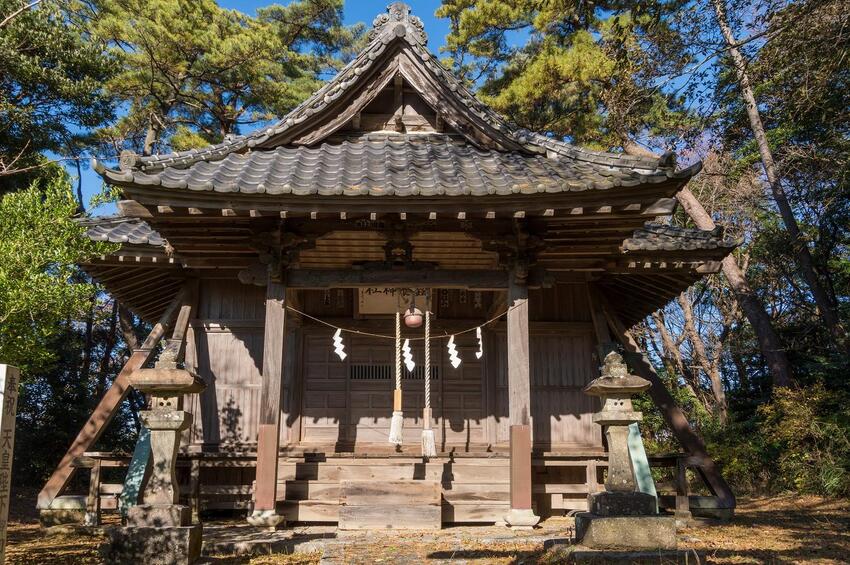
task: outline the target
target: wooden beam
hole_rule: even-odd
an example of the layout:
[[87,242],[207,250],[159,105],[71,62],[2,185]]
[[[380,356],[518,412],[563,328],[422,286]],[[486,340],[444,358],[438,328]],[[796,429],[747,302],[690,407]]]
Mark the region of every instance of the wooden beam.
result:
[[508,288],[509,272],[500,270],[329,270],[312,270],[298,269],[288,272],[287,287],[296,289],[349,288],[382,286],[387,287],[420,287],[461,288],[477,290],[503,290]]
[[38,495],[37,508],[46,510],[69,482],[75,470],[73,463],[75,458],[80,457],[94,445],[117,412],[120,405],[130,390],[129,377],[132,373],[146,364],[152,355],[156,346],[164,335],[177,310],[189,300],[189,287],[191,283],[187,282],[171,303],[142,344],[130,357],[94,410]]
[[284,354],[286,330],[286,286],[283,282],[273,279],[271,272],[267,283],[262,380],[258,436],[256,483],[254,494],[254,513],[273,512],[276,508],[276,500],[281,402],[281,389],[284,367]]
[[736,504],[735,496],[728,484],[722,476],[719,469],[709,455],[704,442],[691,427],[683,411],[678,406],[667,388],[643,353],[628,329],[618,317],[601,293],[597,293],[612,331],[628,354],[627,358],[630,366],[642,377],[653,384],[648,393],[659,408],[671,430],[681,444],[697,461],[695,467],[703,478],[710,491],[717,497],[722,508],[734,509]]
[[617,348],[613,340],[609,330],[607,320],[598,295],[599,291],[588,283],[587,290],[592,320],[597,342],[597,351],[599,358],[599,365],[603,362],[606,355]]

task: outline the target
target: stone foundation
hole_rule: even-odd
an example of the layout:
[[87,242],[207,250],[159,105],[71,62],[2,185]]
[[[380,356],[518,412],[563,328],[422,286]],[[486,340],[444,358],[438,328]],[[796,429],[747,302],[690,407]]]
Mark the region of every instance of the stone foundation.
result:
[[589,513],[602,516],[649,516],[657,514],[657,504],[656,499],[653,495],[637,492],[622,493],[618,492],[601,492],[588,495]]
[[85,520],[85,510],[75,509],[41,509],[39,512],[39,518],[40,524],[44,527],[48,527],[60,525],[75,524],[83,524]]
[[575,518],[576,538],[579,544],[594,549],[614,549],[633,550],[656,549],[677,549],[675,516],[602,516],[590,513],[578,513]]
[[198,524],[192,526],[174,527],[133,527],[113,528],[108,531],[109,541],[103,549],[104,563],[119,565],[134,563],[149,565],[189,565],[195,562],[201,554],[202,540],[202,526]]
[[670,550],[636,551],[596,550],[575,546],[560,552],[564,559],[565,563],[588,565],[657,565],[661,564],[668,565],[692,565],[705,562],[704,556],[693,550]]

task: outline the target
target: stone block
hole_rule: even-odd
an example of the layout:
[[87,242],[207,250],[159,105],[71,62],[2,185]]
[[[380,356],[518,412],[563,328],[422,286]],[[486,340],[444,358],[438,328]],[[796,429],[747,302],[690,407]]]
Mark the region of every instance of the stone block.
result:
[[705,563],[705,556],[693,550],[680,549],[672,550],[646,550],[640,551],[591,549],[579,546],[573,546],[559,551],[560,562],[585,565],[657,565],[661,564],[668,565],[692,565],[696,563]]
[[103,549],[104,562],[111,565],[134,563],[149,565],[189,565],[195,562],[201,554],[202,540],[202,525],[178,527],[117,527],[108,530],[109,540]]
[[39,512],[39,519],[40,523],[43,527],[47,527],[70,524],[83,524],[84,522],[86,513],[84,509],[78,509],[68,508],[66,509],[41,509]]
[[715,497],[711,496],[692,496],[689,497],[689,505],[691,514],[696,518],[701,518],[721,521],[726,522],[730,520],[734,517],[734,508],[730,508],[726,506]]
[[580,545],[593,549],[615,549],[632,550],[655,549],[676,549],[677,545],[675,517],[671,516],[602,516],[589,513],[578,513],[575,518],[576,534],[577,541]]
[[152,505],[140,505],[129,508],[127,516],[127,525],[135,527],[170,527],[187,526],[191,524],[191,510],[188,506],[180,505],[154,506]]
[[588,495],[588,507],[591,514],[603,516],[649,516],[657,514],[656,498],[649,494],[637,492],[601,492]]
[[504,518],[505,523],[514,530],[531,530],[537,525],[540,520],[539,516],[535,515],[533,509],[510,509]]

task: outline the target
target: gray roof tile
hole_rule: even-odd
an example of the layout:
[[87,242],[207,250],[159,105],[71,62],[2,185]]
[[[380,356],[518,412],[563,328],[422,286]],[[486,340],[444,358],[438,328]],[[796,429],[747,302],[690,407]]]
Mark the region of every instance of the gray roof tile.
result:
[[86,236],[93,241],[139,245],[147,245],[165,248],[168,243],[146,223],[137,219],[114,216],[87,218],[78,221],[87,228]]
[[442,196],[553,193],[594,189],[603,190],[615,187],[660,182],[669,178],[665,172],[643,174],[632,169],[602,166],[570,159],[553,160],[541,155],[479,149],[453,136],[442,134],[372,134],[352,138],[336,144],[325,143],[317,147],[285,146],[270,150],[256,150],[246,153],[232,153],[217,161],[200,161],[184,167],[171,167],[153,171],[106,172],[107,178],[114,181],[178,189],[232,193],[283,195],[364,196]]
[[643,228],[636,230],[631,238],[625,240],[621,247],[625,252],[650,251],[698,251],[721,250],[726,254],[739,244],[737,240],[726,235],[722,227],[718,227],[712,230],[704,230],[651,223],[647,223]]

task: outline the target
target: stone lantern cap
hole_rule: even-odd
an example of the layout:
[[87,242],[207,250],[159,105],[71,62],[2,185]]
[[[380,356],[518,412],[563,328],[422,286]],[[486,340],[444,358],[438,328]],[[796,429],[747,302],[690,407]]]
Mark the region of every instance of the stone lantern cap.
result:
[[197,376],[184,369],[152,368],[154,369],[141,369],[132,373],[129,378],[131,385],[142,392],[157,395],[165,392],[174,393],[195,393],[203,391],[206,384]]
[[622,357],[616,352],[610,352],[605,358],[601,376],[592,381],[584,388],[584,392],[589,395],[603,397],[612,396],[633,395],[645,391],[651,387],[651,382],[638,376],[629,374]]

